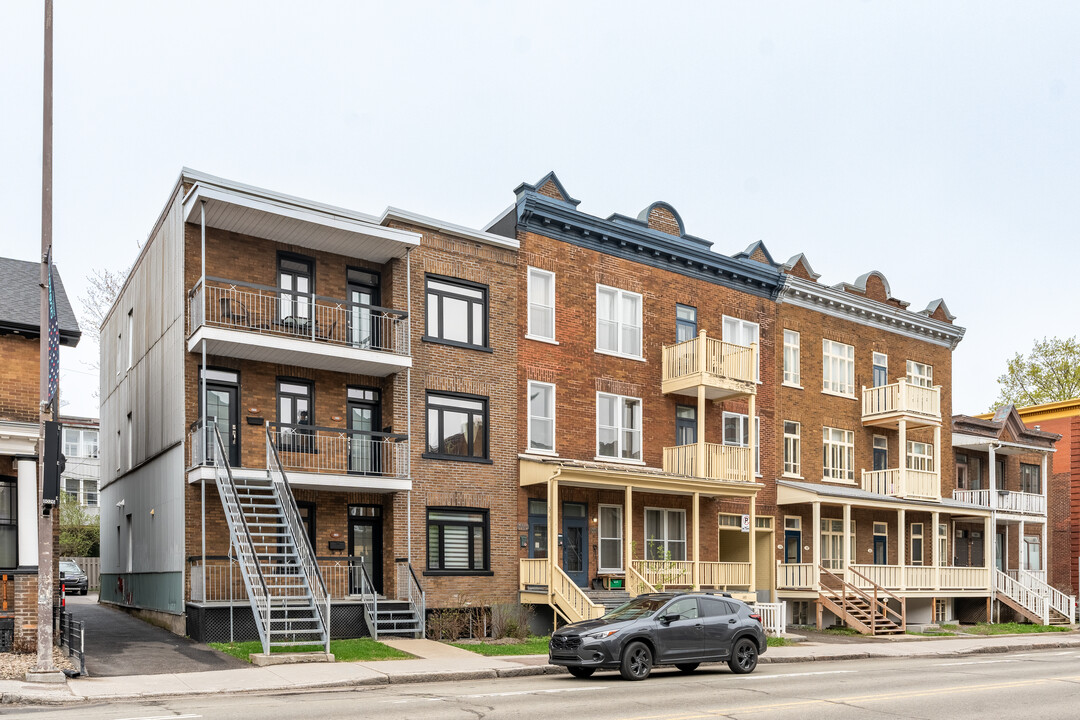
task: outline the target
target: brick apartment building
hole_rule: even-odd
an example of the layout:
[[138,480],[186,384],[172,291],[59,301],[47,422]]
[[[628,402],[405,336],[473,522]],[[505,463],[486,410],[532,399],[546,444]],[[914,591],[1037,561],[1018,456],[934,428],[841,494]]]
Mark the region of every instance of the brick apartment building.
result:
[[[0,417],[0,650],[30,650],[36,646],[38,578],[38,518],[41,508],[38,474],[40,337],[40,263],[0,257]],[[78,344],[81,334],[58,272],[54,266],[54,287],[62,346],[72,347]]]

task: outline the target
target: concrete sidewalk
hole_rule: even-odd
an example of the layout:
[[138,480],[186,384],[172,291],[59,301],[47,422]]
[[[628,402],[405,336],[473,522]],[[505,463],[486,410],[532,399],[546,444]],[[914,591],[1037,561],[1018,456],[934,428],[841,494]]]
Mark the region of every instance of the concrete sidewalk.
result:
[[[295,664],[185,673],[78,678],[57,686],[38,686],[19,681],[0,681],[0,702],[20,704],[65,704],[85,701],[245,692],[262,692],[462,680],[490,679],[565,672],[563,668],[548,665],[546,656],[519,656],[487,657],[432,641],[387,639],[387,644],[415,655],[415,659],[370,662]],[[841,644],[812,644],[772,648],[760,659],[764,663],[793,663],[885,658],[920,658],[1061,648],[1080,648],[1080,633],[1052,633],[1040,635],[1021,635],[986,637],[906,638],[902,641],[871,640]]]

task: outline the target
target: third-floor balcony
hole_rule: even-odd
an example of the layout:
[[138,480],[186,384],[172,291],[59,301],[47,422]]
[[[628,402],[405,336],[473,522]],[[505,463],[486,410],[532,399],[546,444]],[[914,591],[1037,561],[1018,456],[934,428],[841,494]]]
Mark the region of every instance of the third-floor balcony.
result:
[[997,510],[997,512],[1031,515],[1046,515],[1046,497],[1041,494],[1004,490],[975,489],[977,490],[953,490],[953,499],[959,501]]
[[205,286],[198,284],[189,293],[188,351],[197,351],[205,341],[208,354],[381,377],[411,366],[408,315],[402,311],[311,294],[301,294],[267,286],[217,278],[207,278]]
[[665,472],[693,477],[732,482],[750,482],[754,479],[751,470],[751,459],[748,447],[731,446],[712,443],[693,443],[677,446],[664,448],[663,467]]
[[758,351],[756,343],[750,346],[738,345],[709,337],[705,331],[701,331],[698,337],[672,345],[663,347],[662,368],[662,393],[696,396],[699,385],[703,386],[706,398],[712,400],[725,399],[756,394]]
[[906,379],[901,379],[895,383],[862,389],[862,420],[864,425],[896,428],[903,419],[909,428],[930,425],[939,425],[941,421],[941,386],[926,387],[911,383]]

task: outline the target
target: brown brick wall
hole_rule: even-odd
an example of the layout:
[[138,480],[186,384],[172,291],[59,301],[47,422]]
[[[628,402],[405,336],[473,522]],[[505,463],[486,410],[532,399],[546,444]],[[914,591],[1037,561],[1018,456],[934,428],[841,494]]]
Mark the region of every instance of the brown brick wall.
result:
[[38,423],[40,341],[37,339],[29,339],[19,334],[0,335],[0,416],[0,421],[28,422]]

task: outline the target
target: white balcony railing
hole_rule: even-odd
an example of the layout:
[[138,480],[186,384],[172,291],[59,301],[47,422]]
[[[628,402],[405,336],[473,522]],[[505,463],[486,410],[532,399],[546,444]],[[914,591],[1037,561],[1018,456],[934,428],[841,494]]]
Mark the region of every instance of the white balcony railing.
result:
[[407,312],[310,294],[291,293],[277,288],[216,278],[207,278],[207,286],[197,285],[189,294],[189,335],[203,325],[233,329],[255,334],[307,340],[345,347],[406,355],[410,353],[410,339]]
[[1040,494],[1016,492],[1005,490],[992,491],[988,489],[978,490],[953,490],[953,499],[959,501],[997,510],[1003,512],[1023,514],[1046,515],[1046,498]]
[[692,477],[700,477],[717,480],[740,482],[751,482],[749,448],[711,443],[705,443],[704,463],[704,471],[699,470],[697,458],[698,443],[664,448],[663,465],[665,472]]
[[872,471],[863,470],[861,488],[865,492],[893,497],[940,500],[940,479],[938,473],[918,470],[895,468],[891,469]]
[[927,387],[911,384],[904,378],[895,383],[862,389],[862,413],[864,421],[875,417],[899,414],[917,415],[941,419],[940,386]]
[[662,381],[666,382],[702,373],[707,373],[716,377],[750,383],[756,381],[757,356],[756,345],[750,346],[737,345],[708,337],[706,332],[702,331],[698,337],[672,345],[664,345],[662,357]]
[[[990,592],[992,582],[991,569],[986,567],[976,567],[852,564],[847,571],[835,570],[846,581],[862,589],[870,589],[873,583],[887,590],[908,592],[946,590],[969,592]],[[815,589],[821,585],[812,564],[806,563],[792,564],[778,563],[777,588],[790,590],[805,589]]]

